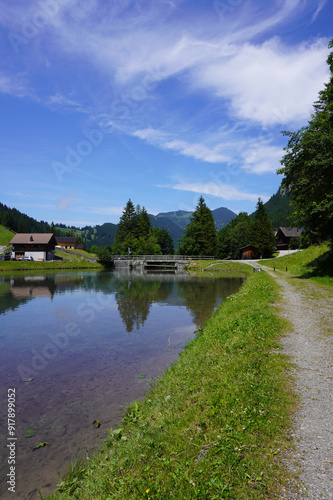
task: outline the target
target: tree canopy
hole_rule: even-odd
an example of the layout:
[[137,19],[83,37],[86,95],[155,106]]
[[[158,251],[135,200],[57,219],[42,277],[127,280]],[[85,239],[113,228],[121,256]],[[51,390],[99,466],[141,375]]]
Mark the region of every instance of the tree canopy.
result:
[[257,203],[256,210],[254,214],[254,219],[253,223],[252,230],[251,244],[257,248],[262,256],[266,257],[270,256],[273,252],[275,245],[275,238],[271,223],[263,203],[261,199],[259,198]]
[[241,212],[226,226],[219,231],[218,236],[217,258],[222,259],[230,258],[233,259],[240,259],[240,249],[244,246],[251,243],[252,235],[252,222],[250,216],[245,212]]
[[157,255],[163,253],[173,253],[172,239],[166,230],[158,230],[152,228],[148,213],[145,208],[139,205],[135,208],[131,200],[129,200],[126,205],[118,225],[115,237],[115,242],[112,248],[113,254],[126,254],[130,251],[131,254],[140,255]]
[[211,211],[207,206],[202,195],[199,199],[197,206],[191,217],[191,220],[184,230],[184,234],[180,240],[177,252],[178,254],[187,255],[200,255],[215,256],[217,243],[217,233],[213,216]]
[[[331,237],[333,232],[333,52],[331,52],[327,60],[330,70],[330,81],[319,94],[319,99],[314,105],[314,111],[307,125],[296,132],[283,131],[284,135],[289,137],[289,142],[285,150],[286,152],[281,161],[282,166],[277,172],[284,175],[282,185],[288,188],[293,196],[293,206],[294,210],[293,221],[299,227],[304,227],[316,234],[320,238],[325,239]],[[333,48],[333,38],[329,44],[329,48]]]
[[275,246],[275,238],[271,223],[263,203],[259,198],[255,212],[252,219],[246,212],[242,212],[237,216],[226,226],[219,231],[218,236],[217,258],[224,259],[230,258],[233,259],[240,259],[241,255],[240,249],[247,245],[252,245],[256,247],[262,256],[270,256]]

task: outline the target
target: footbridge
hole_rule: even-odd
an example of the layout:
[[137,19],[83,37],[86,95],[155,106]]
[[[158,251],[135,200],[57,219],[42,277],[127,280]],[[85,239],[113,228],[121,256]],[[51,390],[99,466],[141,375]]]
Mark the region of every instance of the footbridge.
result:
[[173,271],[182,271],[186,265],[188,265],[190,261],[197,260],[214,260],[214,257],[210,256],[196,256],[174,255],[131,255],[127,256],[121,255],[115,255],[113,256],[115,267],[118,268],[124,267],[132,269],[141,269],[153,271],[164,271],[168,272]]

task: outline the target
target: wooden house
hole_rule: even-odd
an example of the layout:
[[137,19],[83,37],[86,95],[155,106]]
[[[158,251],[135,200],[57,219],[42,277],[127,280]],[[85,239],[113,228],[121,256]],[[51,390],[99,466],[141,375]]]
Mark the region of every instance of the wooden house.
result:
[[75,237],[56,237],[56,242],[57,246],[67,249],[76,249],[77,247],[77,240],[79,240]]
[[9,243],[12,247],[12,258],[21,259],[24,257],[32,258],[34,260],[53,260],[56,243],[56,240],[53,233],[17,233]]
[[259,259],[260,257],[260,253],[258,249],[252,245],[246,245],[240,249],[241,255],[241,259],[244,260]]
[[290,249],[290,242],[291,238],[299,238],[304,230],[300,228],[294,228],[280,227],[277,232],[276,234],[277,242],[277,250],[286,250]]

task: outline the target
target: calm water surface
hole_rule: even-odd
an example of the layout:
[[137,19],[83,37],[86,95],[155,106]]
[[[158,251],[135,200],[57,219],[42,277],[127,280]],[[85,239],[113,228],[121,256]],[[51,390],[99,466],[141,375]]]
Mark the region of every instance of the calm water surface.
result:
[[[44,494],[53,490],[58,483],[57,472],[63,474],[69,461],[78,453],[87,456],[92,455],[101,441],[107,437],[107,428],[116,428],[127,404],[143,397],[149,386],[149,380],[158,378],[170,363],[174,362],[187,341],[194,337],[194,331],[202,326],[216,308],[227,296],[236,292],[244,281],[239,278],[195,278],[185,274],[175,275],[137,275],[127,272],[64,272],[58,273],[0,275],[0,345],[1,409],[3,424],[0,470],[1,475],[0,498],[39,499],[38,489]],[[9,471],[8,457],[7,408],[7,389],[14,389],[16,397],[15,465],[16,479],[16,494],[8,492],[7,475]],[[30,438],[23,437],[29,429],[38,433]],[[91,423],[97,418],[102,426],[97,430]],[[32,451],[40,442],[47,442],[48,446]]]

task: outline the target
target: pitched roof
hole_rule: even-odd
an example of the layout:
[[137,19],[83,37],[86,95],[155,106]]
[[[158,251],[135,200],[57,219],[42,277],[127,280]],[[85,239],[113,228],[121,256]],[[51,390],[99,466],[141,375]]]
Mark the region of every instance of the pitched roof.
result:
[[279,230],[287,237],[297,237],[301,235],[303,231],[303,228],[294,228],[280,227]]
[[76,243],[77,241],[77,237],[56,237],[56,239],[57,243],[61,243],[59,242],[66,243]]
[[24,244],[28,245],[45,244],[45,245],[49,244],[54,237],[53,233],[17,233],[12,239],[9,243],[12,244]]

